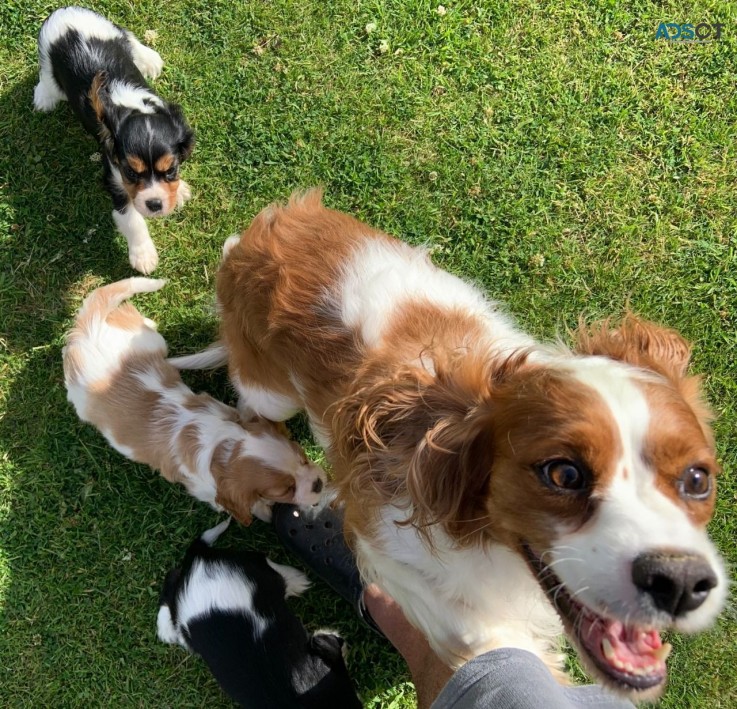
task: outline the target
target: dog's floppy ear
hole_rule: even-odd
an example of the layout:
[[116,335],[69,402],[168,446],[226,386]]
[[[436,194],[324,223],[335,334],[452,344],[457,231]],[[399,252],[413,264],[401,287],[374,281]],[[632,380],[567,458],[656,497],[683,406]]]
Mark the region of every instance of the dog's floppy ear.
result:
[[351,471],[350,475],[337,477],[344,479],[343,494],[352,494],[363,501],[365,509],[375,510],[388,501],[409,506],[407,519],[402,523],[414,525],[430,545],[429,525],[440,524],[461,544],[471,544],[488,522],[485,502],[493,461],[492,414],[481,393],[491,385],[483,365],[468,361],[458,367],[451,366],[446,372],[435,362],[436,373],[419,367],[406,367],[390,378],[380,379],[370,386],[356,392],[341,405],[336,420],[342,429],[336,439]]
[[602,355],[643,368],[652,370],[676,381],[686,376],[692,350],[686,340],[676,331],[639,318],[631,314],[627,314],[619,325],[613,325],[611,320],[607,319],[588,326],[581,322],[577,331],[575,350],[579,353],[590,355]]
[[173,122],[176,126],[179,132],[176,148],[180,162],[187,160],[190,156],[194,148],[195,140],[194,133],[185,120],[181,107],[177,104],[168,104],[168,112]]
[[221,506],[244,526],[249,526],[253,519],[251,509],[259,498],[256,489],[234,470],[234,463],[239,454],[239,449],[223,442],[216,446],[210,466],[211,472],[216,485],[216,492],[215,503]]
[[120,120],[120,111],[113,103],[110,98],[107,76],[106,71],[100,71],[94,76],[88,96],[90,104],[98,122],[99,136],[109,154],[113,154],[114,141],[113,137],[117,130]]

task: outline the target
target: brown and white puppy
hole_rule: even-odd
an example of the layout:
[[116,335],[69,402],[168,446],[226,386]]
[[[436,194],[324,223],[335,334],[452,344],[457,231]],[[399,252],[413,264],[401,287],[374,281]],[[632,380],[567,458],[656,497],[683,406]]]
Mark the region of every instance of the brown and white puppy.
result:
[[130,265],[142,273],[151,273],[158,265],[158,255],[144,219],[168,215],[190,197],[190,188],[179,176],[180,165],[190,156],[194,145],[194,136],[178,105],[166,102],[147,86],[146,78],[156,79],[164,64],[158,53],[140,43],[133,34],[88,9],[66,6],[57,10],[44,22],[38,37],[39,81],[34,92],[34,108],[41,111],[50,111],[61,101],[67,101],[87,131],[99,141],[103,157],[104,183],[113,201],[113,221],[128,243]]
[[167,345],[153,323],[124,301],[137,293],[156,291],[164,285],[164,280],[132,278],[99,288],[86,297],[63,351],[65,381],[69,399],[81,419],[97,427],[116,450],[132,460],[146,464],[160,471],[167,480],[183,484],[191,495],[219,510],[225,509],[245,525],[252,521],[252,511],[264,519],[270,516],[269,502],[290,502],[306,506],[318,504],[325,481],[324,471],[309,461],[300,447],[282,435],[275,424],[262,420],[241,424],[236,410],[204,394],[194,394],[182,381],[177,370],[166,361]]
[[564,629],[589,668],[604,684],[636,700],[656,696],[665,685],[668,647],[660,638],[660,630],[698,631],[710,625],[724,604],[728,584],[722,562],[704,529],[713,511],[718,470],[707,408],[702,401],[699,380],[687,374],[691,348],[676,332],[630,316],[616,327],[606,322],[580,332],[574,349],[542,345],[518,329],[499,307],[473,286],[433,266],[426,254],[321,204],[318,191],[263,210],[223,260],[216,284],[222,320],[220,352],[225,356],[244,409],[279,421],[304,408],[333,466],[362,573],[389,593],[447,662],[454,666],[489,649],[507,646],[530,650],[560,672],[559,637]]

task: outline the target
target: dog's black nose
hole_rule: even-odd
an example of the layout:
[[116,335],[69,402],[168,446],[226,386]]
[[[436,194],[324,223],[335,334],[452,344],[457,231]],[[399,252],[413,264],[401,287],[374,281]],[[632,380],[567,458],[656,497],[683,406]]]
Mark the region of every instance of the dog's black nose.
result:
[[318,478],[313,482],[312,487],[312,492],[318,494],[316,493],[320,493],[323,487],[323,481],[319,478]]
[[156,212],[161,211],[162,207],[162,201],[159,199],[152,199],[145,202],[146,207],[152,212]]
[[653,552],[642,554],[635,559],[632,566],[632,580],[639,589],[650,596],[655,606],[675,617],[681,616],[696,609],[703,604],[712,588],[717,585],[717,579],[709,563],[699,555],[673,552]]

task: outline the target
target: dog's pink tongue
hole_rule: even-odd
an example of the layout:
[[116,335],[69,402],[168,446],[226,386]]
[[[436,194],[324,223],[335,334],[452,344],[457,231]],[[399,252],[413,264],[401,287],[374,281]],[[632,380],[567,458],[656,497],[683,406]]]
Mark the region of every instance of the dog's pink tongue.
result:
[[648,674],[664,668],[665,662],[671,650],[670,644],[663,644],[659,634],[656,630],[639,628],[635,626],[624,626],[620,621],[607,621],[604,625],[601,643],[601,649],[607,661],[617,668],[630,672],[640,673],[646,669]]

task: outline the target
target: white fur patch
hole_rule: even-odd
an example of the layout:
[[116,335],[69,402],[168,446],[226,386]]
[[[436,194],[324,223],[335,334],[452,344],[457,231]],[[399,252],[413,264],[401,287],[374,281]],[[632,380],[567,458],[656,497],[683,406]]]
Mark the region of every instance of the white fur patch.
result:
[[304,573],[290,566],[278,564],[267,558],[267,564],[283,577],[286,585],[285,598],[298,596],[305,592],[310,587],[311,583]]
[[187,646],[174,624],[172,618],[170,608],[166,605],[162,605],[159,609],[157,617],[157,636],[160,641],[169,644],[179,644],[186,648]]
[[248,617],[253,625],[255,636],[262,634],[268,625],[267,621],[255,611],[253,601],[255,585],[236,569],[222,562],[213,562],[197,559],[193,565],[183,590],[179,596],[177,609],[179,624],[184,627],[199,617],[217,611],[229,613],[240,613]]
[[238,408],[241,413],[243,420],[249,420],[255,416],[259,416],[274,421],[283,421],[295,415],[300,409],[300,403],[289,397],[258,386],[243,383],[237,378],[231,378],[239,396]]
[[151,114],[155,113],[156,109],[163,107],[163,103],[161,99],[151,91],[142,87],[132,85],[122,80],[114,79],[109,84],[109,91],[111,100],[115,105],[127,107],[144,114]]
[[367,346],[378,347],[382,342],[384,332],[397,310],[407,303],[429,303],[447,310],[457,309],[471,316],[475,316],[488,325],[489,343],[501,354],[533,345],[532,339],[518,330],[500,310],[498,305],[486,299],[478,289],[432,264],[425,250],[413,248],[401,242],[389,242],[367,238],[355,251],[345,266],[339,288],[342,319],[347,328],[357,328]]
[[410,621],[424,633],[439,656],[457,668],[466,659],[498,647],[516,647],[530,651],[553,665],[558,661],[557,640],[562,630],[558,617],[521,557],[503,545],[494,544],[487,549],[459,549],[439,529],[433,529],[437,554],[431,553],[412,527],[397,527],[394,522],[406,518],[407,512],[387,505],[382,510],[375,537],[371,541],[359,536],[357,549],[359,568],[367,582],[376,582],[400,605]]
[[[158,253],[149,233],[148,228],[143,217],[138,211],[129,206],[123,213],[113,209],[113,219],[116,226],[128,243],[129,255],[129,262],[134,269],[145,274],[151,273],[158,265]],[[113,167],[113,174],[118,174],[119,179],[119,174]]]

